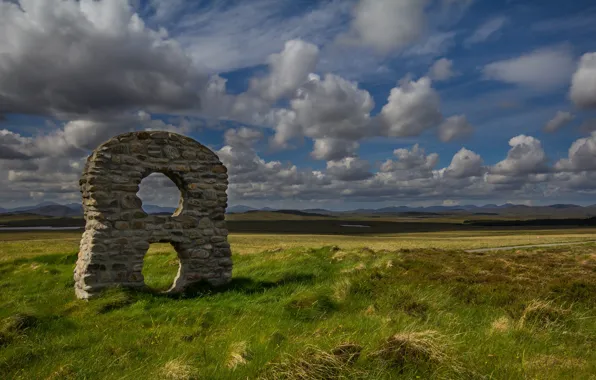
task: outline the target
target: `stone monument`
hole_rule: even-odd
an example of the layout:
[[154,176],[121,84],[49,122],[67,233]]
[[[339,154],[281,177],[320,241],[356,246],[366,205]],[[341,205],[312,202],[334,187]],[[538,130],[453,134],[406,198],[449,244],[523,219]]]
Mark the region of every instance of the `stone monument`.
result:
[[[122,134],[113,138],[99,146],[88,158],[80,182],[86,226],[82,237],[78,259],[74,273],[75,291],[78,298],[88,299],[106,287],[117,286],[140,288],[145,287],[142,271],[144,257],[151,243],[170,242],[177,253],[180,263],[178,273],[169,292],[179,292],[192,283],[206,282],[212,285],[221,285],[230,281],[232,269],[231,251],[227,238],[228,233],[225,220],[225,210],[227,206],[227,170],[214,152],[192,139],[178,134],[161,131],[148,131]],[[148,215],[142,208],[142,202],[137,194],[141,180],[153,173],[163,173],[176,184],[181,193],[179,205],[173,215]]]

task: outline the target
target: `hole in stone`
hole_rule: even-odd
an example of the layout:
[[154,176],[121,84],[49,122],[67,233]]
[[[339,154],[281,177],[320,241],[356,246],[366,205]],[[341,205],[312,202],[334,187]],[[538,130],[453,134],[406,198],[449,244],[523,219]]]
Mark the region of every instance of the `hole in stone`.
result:
[[141,181],[137,195],[141,199],[143,210],[148,214],[157,214],[172,215],[176,210],[179,205],[181,199],[181,195],[180,191],[174,182],[164,174],[160,173],[152,173]]
[[173,246],[168,243],[156,243],[151,245],[144,258],[142,273],[143,273],[145,285],[154,290],[159,291],[166,291],[171,288],[179,270],[180,262],[177,254]]

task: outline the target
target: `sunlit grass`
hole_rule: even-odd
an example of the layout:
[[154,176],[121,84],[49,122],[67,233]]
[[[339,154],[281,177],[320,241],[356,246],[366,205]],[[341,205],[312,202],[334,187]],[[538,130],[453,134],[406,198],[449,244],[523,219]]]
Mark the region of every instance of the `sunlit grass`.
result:
[[[120,289],[110,290],[97,299],[87,302],[74,299],[72,271],[76,258],[78,240],[75,234],[20,235],[26,238],[0,241],[0,371],[2,378],[43,379],[49,378],[124,379],[236,379],[255,378],[278,379],[389,379],[402,378],[589,379],[596,370],[596,244],[476,254],[448,248],[441,243],[468,249],[483,244],[516,245],[532,236],[496,233],[500,236],[429,234],[378,237],[231,235],[234,256],[233,283],[222,289],[196,288],[178,299],[152,292],[130,292]],[[153,244],[145,260],[144,273],[147,281],[155,290],[169,287],[175,274],[176,255],[169,244]],[[581,230],[570,233],[543,231],[539,236],[552,242],[592,237]]]

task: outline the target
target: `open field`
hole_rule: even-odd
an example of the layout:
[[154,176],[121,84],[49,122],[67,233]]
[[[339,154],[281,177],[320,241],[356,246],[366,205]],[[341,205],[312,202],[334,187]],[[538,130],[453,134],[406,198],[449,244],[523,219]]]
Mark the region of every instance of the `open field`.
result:
[[234,276],[231,285],[221,289],[196,288],[177,298],[158,293],[170,284],[178,267],[175,254],[168,244],[153,244],[145,261],[144,276],[154,292],[131,292],[115,289],[89,302],[74,299],[72,276],[80,232],[0,232],[0,374],[9,379],[230,379],[253,378],[276,379],[393,379],[397,378],[542,379],[596,379],[596,244],[469,254],[462,249],[593,240],[595,229],[484,230],[431,232],[350,236],[328,235],[230,234],[234,258]]

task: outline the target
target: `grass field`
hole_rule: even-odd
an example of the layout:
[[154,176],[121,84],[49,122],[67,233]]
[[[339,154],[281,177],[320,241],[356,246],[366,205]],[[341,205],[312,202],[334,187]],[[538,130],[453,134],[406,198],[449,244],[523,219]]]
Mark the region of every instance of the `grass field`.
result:
[[[466,253],[462,249],[593,240],[594,229],[561,230],[519,230],[443,232],[353,236],[232,234],[230,240],[234,254],[234,276],[231,285],[221,289],[196,288],[179,297],[169,297],[156,291],[136,292],[115,289],[92,301],[79,301],[74,298],[72,275],[80,233],[69,232],[0,233],[0,377],[27,379],[382,379],[442,378],[455,379],[596,379],[596,243],[575,246],[517,250],[480,254]],[[154,244],[146,257],[144,272],[147,284],[157,291],[171,284],[177,268],[177,259],[169,244]]]

